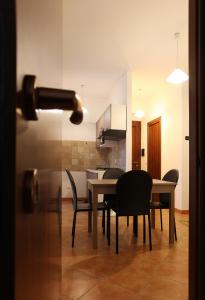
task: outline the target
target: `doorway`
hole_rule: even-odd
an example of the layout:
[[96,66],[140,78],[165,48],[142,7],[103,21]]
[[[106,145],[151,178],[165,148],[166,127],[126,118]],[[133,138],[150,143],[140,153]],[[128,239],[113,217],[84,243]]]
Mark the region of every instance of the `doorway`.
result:
[[147,156],[148,172],[151,174],[152,178],[161,179],[161,117],[160,117],[150,121],[147,125]]

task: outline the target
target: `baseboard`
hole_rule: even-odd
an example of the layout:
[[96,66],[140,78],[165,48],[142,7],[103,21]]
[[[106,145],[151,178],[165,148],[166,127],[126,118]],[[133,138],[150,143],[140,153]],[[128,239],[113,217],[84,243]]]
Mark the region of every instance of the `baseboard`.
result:
[[[189,210],[183,210],[176,208],[175,207],[175,212],[182,214],[189,214]],[[62,202],[71,202],[72,200],[72,198],[67,197],[63,197],[65,198],[62,198]],[[83,198],[78,198],[79,201],[83,201],[86,202],[87,200],[88,199],[81,197]]]
[[175,208],[175,212],[182,214],[189,214],[189,210],[183,210]]
[[[62,200],[62,202],[71,202],[72,200],[72,198],[67,197],[63,197]],[[81,197],[83,198],[78,198],[79,201],[83,201],[86,202],[87,200],[88,199]]]

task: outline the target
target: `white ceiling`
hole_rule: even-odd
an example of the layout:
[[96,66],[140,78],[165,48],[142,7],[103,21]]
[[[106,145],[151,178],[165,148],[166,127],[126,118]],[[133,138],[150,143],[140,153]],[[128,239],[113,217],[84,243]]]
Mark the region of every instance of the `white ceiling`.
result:
[[179,43],[180,54],[179,59],[180,66],[187,71],[188,65],[188,0],[95,0],[63,0],[63,70],[64,88],[74,89],[81,93],[81,84],[85,85],[84,92],[88,98],[92,97],[97,100],[102,100],[108,97],[109,93],[114,82],[124,73],[128,71],[135,71],[146,80],[158,76],[166,76],[175,67],[176,59],[176,42],[174,38],[174,32],[181,32],[181,37]]

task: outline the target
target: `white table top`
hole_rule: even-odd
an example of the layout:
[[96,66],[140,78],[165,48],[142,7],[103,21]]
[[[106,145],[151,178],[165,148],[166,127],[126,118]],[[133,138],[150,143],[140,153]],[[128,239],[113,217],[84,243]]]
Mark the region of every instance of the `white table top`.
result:
[[[116,184],[117,180],[118,179],[87,179],[88,183],[94,186],[111,186]],[[172,186],[176,186],[176,183],[157,179],[153,179],[153,185],[158,185],[165,186],[167,185]]]

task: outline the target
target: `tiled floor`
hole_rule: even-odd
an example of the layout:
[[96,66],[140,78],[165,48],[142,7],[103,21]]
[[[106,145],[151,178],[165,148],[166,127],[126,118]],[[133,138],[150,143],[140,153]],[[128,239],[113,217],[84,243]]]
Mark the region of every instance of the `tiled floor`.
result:
[[71,239],[72,209],[69,202],[64,202],[63,207],[63,232],[62,236],[63,240],[62,253],[63,267],[62,290],[62,300],[73,300],[77,299],[84,300],[125,300],[159,300],[176,299],[184,300],[188,298],[188,215],[176,214],[176,221],[178,240],[175,244],[170,246],[168,242],[168,213],[163,211],[163,222],[164,228],[163,232],[160,231],[159,216],[157,211],[156,220],[156,229],[152,231],[153,250],[149,252],[148,233],[147,236],[147,242],[144,247],[142,237],[142,217],[139,218],[139,234],[138,239],[133,236],[132,229],[132,222],[130,217],[130,226],[126,227],[126,218],[120,218],[119,254],[115,255],[115,217],[111,217],[111,246],[108,248],[106,237],[102,235],[101,224],[101,219],[99,216],[99,249],[96,250],[92,249],[92,242],[91,235],[87,230],[87,213],[78,213],[77,218],[75,247],[71,249]]

